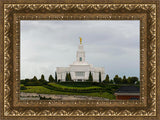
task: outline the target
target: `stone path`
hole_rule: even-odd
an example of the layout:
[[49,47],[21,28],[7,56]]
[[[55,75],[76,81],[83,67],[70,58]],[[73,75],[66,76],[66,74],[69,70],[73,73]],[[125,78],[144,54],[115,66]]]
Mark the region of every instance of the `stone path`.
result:
[[20,95],[20,100],[39,100],[40,99],[39,96],[40,94],[41,97],[50,98],[53,100],[110,100],[106,98],[96,97],[83,96],[77,95],[59,95],[49,94],[45,94],[31,93],[25,93],[21,92]]

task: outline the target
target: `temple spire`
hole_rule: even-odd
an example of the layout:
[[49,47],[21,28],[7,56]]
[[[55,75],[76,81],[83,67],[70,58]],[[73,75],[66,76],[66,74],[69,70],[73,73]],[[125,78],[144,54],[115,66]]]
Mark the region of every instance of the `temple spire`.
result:
[[80,36],[80,44],[82,44],[82,38]]

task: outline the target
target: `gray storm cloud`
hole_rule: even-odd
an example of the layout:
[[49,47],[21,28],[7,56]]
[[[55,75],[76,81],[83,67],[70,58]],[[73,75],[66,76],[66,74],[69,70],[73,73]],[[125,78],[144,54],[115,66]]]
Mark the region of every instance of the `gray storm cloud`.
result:
[[79,37],[82,37],[82,41],[86,52],[86,59],[88,63],[92,64],[97,67],[105,67],[105,72],[112,78],[117,74],[122,77],[123,75],[130,76],[135,76],[139,77],[139,64],[140,60],[139,47],[140,41],[139,43],[140,37],[139,29],[140,24],[138,20],[127,20],[121,21],[117,20],[113,21],[108,20],[104,21],[103,20],[97,21],[93,20],[81,21],[49,21],[45,20],[41,21],[41,20],[37,21],[31,20],[22,20],[21,23],[21,79],[28,78],[32,78],[34,75],[40,78],[41,74],[44,74],[47,80],[50,74],[54,75],[56,67],[67,67],[75,61],[76,57],[76,51],[78,47],[79,43]]

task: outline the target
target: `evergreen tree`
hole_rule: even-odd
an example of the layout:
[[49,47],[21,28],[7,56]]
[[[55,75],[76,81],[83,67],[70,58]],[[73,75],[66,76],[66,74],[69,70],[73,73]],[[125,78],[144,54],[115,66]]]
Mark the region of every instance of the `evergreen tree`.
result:
[[104,81],[105,83],[109,83],[109,75],[107,74]]
[[[30,80],[29,81],[28,83],[31,84],[29,85],[33,85],[38,81],[36,76],[35,76]],[[32,84],[32,83],[33,83],[34,84]]]
[[68,77],[69,81],[72,81],[71,75],[69,71]]
[[124,74],[122,81],[123,84],[127,84],[128,82],[125,75]]
[[55,82],[57,82],[57,72],[55,72]]
[[92,82],[93,80],[93,78],[90,70],[88,81]]
[[128,77],[127,79],[127,83],[130,84],[131,84],[130,81],[131,77]]
[[36,76],[34,76],[32,80],[33,81],[37,81],[38,80]]
[[121,82],[121,78],[117,75],[115,75],[114,80],[115,85],[116,84],[120,84]]
[[46,82],[44,75],[42,73],[40,80],[39,81],[43,84],[47,84],[47,80]]
[[101,83],[101,72],[99,72],[99,83]]
[[69,75],[70,74],[66,73],[65,80],[66,82],[69,81]]
[[45,80],[43,73],[41,76],[41,80]]
[[54,79],[52,75],[50,75],[49,78],[49,82],[54,82]]

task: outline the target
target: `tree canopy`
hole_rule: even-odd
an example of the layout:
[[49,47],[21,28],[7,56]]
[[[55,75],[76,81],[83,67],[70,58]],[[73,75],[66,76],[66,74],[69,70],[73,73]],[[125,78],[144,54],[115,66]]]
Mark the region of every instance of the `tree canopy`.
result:
[[109,83],[109,75],[107,74],[104,81],[102,82],[106,83]]
[[65,81],[70,82],[68,81],[72,81],[71,75],[69,71],[69,73],[67,72],[66,74]]
[[55,72],[55,82],[57,82],[57,72]]
[[91,72],[90,70],[89,75],[88,81],[92,82],[93,81],[93,77],[91,73]]
[[52,75],[50,75],[49,78],[49,82],[55,82],[55,81]]
[[122,80],[118,75],[115,75],[114,79],[113,79],[115,84],[120,84]]

